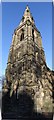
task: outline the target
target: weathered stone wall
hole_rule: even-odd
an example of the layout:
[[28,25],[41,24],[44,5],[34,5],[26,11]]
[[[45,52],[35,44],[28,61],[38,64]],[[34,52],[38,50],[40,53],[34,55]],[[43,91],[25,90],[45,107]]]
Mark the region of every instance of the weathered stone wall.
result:
[[[32,24],[30,20],[29,21],[25,21],[25,23],[23,23],[21,22],[20,26],[15,31],[13,37],[12,44],[10,48],[10,52],[9,53],[7,66],[6,71],[6,82],[4,83],[3,90],[3,105],[2,110],[3,108],[3,113],[6,113],[7,111],[7,109],[5,109],[5,104],[8,109],[9,113],[9,114],[14,113],[19,117],[21,112],[22,112],[24,107],[24,110],[26,105],[27,112],[26,110],[26,115],[29,114],[30,108],[29,109],[30,105],[29,106],[30,102],[29,103],[30,97],[33,105],[32,108],[35,113],[50,112],[50,113],[53,112],[53,95],[52,91],[53,91],[54,72],[53,72],[47,67],[45,57],[44,51],[42,47],[42,42],[40,33],[35,26],[32,21]],[[24,34],[24,36],[23,40],[20,41],[21,35],[23,30]],[[34,30],[34,35],[33,37],[32,30],[33,28]],[[23,98],[22,101],[21,101],[21,97],[22,97]],[[25,114],[25,109],[24,111],[24,116]],[[31,19],[31,16],[28,18]],[[20,115],[23,116],[23,113]],[[23,96],[24,97],[26,98],[24,99]],[[27,101],[27,99],[28,100],[28,104]],[[32,113],[31,111],[30,115]],[[5,97],[6,95],[6,99]],[[28,99],[29,98],[29,101]]]
[[34,107],[35,110],[41,112],[52,112],[52,85],[53,76],[51,71],[49,70],[48,72],[47,68],[46,63],[44,60],[44,56],[42,55],[40,50],[32,40],[26,39],[28,40],[26,40],[20,44],[18,48],[14,46],[13,45],[9,55],[7,67],[6,71],[6,75],[7,83],[11,84],[10,89],[10,96],[12,96],[13,92],[16,93],[16,88],[17,90],[17,97],[18,95],[18,94],[24,91],[26,91],[30,96],[31,94],[31,97],[34,101],[35,106]]

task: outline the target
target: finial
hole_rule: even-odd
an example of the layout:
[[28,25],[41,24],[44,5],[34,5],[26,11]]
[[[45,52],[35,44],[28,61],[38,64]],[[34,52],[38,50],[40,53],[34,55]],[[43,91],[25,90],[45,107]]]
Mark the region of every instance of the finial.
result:
[[29,6],[27,4],[26,9],[29,9]]
[[26,9],[28,6],[27,4]]

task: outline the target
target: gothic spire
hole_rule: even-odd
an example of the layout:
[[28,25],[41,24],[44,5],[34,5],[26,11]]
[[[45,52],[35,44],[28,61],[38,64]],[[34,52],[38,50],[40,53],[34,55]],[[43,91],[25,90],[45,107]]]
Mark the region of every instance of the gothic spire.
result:
[[32,14],[31,15],[30,10],[28,6],[29,5],[27,5],[23,16],[21,21],[20,24],[21,25],[24,23],[22,22],[27,22],[25,21],[30,20],[30,22],[34,24],[34,20]]

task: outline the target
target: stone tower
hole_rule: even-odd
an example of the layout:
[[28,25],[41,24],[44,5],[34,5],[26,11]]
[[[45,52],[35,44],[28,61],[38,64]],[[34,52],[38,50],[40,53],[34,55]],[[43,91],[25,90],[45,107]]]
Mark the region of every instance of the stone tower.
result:
[[[53,112],[53,98],[52,89],[53,91],[52,83],[54,75],[54,73],[47,67],[46,63],[44,50],[42,46],[42,38],[40,33],[36,27],[35,24],[34,20],[31,13],[30,12],[28,5],[25,10],[24,14],[21,21],[19,25],[15,30],[13,35],[12,44],[10,48],[10,52],[9,53],[7,66],[6,73],[6,81],[4,82],[3,91],[4,96],[8,93],[9,93],[9,97],[11,100],[12,96],[16,96],[17,102],[19,98],[19,94],[24,93],[24,94],[26,93],[30,96],[34,103],[34,107],[33,108],[35,112],[40,112],[38,113],[47,112]],[[15,107],[14,105],[13,109],[13,111]],[[19,103],[23,106],[20,102],[20,100]],[[8,104],[12,104],[11,102]],[[28,110],[29,108],[27,104]],[[12,100],[13,101],[14,97]],[[24,102],[24,97],[23,100]],[[23,109],[22,110],[23,112]]]

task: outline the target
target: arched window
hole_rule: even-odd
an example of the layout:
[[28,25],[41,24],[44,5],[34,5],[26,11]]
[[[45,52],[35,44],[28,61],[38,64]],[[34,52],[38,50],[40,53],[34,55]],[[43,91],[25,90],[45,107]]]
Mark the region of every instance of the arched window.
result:
[[21,42],[24,38],[24,31],[22,29],[21,38],[20,36],[20,40]]
[[34,42],[34,29],[32,29],[32,34],[33,40]]

